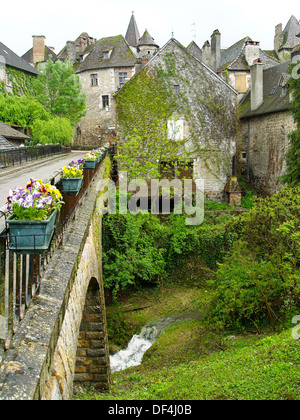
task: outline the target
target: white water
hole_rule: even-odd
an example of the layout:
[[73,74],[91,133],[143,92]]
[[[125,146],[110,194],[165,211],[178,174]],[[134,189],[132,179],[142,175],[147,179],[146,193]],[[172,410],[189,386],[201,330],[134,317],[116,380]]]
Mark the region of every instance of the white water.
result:
[[166,327],[174,322],[190,319],[199,319],[202,315],[197,311],[191,312],[164,318],[157,322],[156,323],[145,326],[139,335],[134,335],[128,345],[127,349],[118,352],[110,357],[111,371],[114,372],[124,370],[129,367],[141,365],[143,357],[145,353],[154,343],[161,333]]
[[145,353],[153,344],[158,336],[158,332],[156,326],[145,326],[139,335],[134,335],[128,345],[127,349],[120,351],[114,355],[110,357],[111,371],[115,372],[123,370],[129,367],[136,366],[140,365],[143,357]]

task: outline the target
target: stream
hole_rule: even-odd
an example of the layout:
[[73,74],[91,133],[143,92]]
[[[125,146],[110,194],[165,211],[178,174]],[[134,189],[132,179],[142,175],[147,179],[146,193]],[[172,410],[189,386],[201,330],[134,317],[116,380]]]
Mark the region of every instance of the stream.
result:
[[130,367],[137,366],[141,364],[145,353],[154,343],[165,328],[175,322],[192,319],[200,319],[204,315],[197,311],[195,312],[189,312],[182,314],[168,317],[160,319],[159,321],[145,326],[139,335],[134,335],[130,341],[127,348],[118,352],[110,357],[111,369],[112,373],[124,370]]

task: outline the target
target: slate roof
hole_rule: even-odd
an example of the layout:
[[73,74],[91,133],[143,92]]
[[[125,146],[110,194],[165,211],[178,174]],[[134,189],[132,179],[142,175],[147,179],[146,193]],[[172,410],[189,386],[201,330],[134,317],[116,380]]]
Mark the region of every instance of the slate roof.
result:
[[263,75],[263,93],[264,103],[256,110],[251,112],[251,89],[250,89],[239,107],[240,118],[245,118],[277,112],[289,110],[290,109],[289,94],[282,96],[281,85],[285,85],[288,80],[289,76],[287,71],[291,61],[288,61],[264,70]]
[[283,32],[284,37],[283,39],[283,43],[278,50],[283,49],[289,49],[293,48],[299,44],[299,38],[297,38],[297,37],[300,32],[300,24],[296,17],[295,16],[291,16]]
[[0,134],[0,150],[15,149],[15,146],[14,146],[7,140],[2,136]]
[[135,47],[136,47],[140,38],[140,34],[138,29],[134,14],[133,13],[127,30],[127,32],[125,38],[129,45]]
[[[114,37],[104,38],[98,41],[94,44],[91,51],[84,61],[77,70],[76,73],[80,73],[89,70],[94,70],[107,68],[124,67],[134,67],[137,62],[137,60],[123,36],[119,35]],[[103,53],[107,51],[111,52],[110,57],[106,60]]]
[[16,140],[22,140],[22,141],[31,139],[30,137],[22,133],[17,130],[13,129],[10,125],[0,122],[0,136],[2,136],[7,139]]
[[[244,70],[250,71],[250,68],[246,60],[245,55],[245,49],[247,41],[252,41],[250,37],[247,36],[231,46],[227,49],[221,51],[221,56],[220,67],[218,70],[218,72],[224,71],[226,69],[235,71]],[[260,59],[263,64],[264,68],[272,67],[280,62],[275,58],[270,56],[260,49]]]
[[5,64],[18,70],[19,70],[36,75],[38,75],[38,71],[22,58],[20,57],[2,43],[0,41],[0,56],[4,57],[5,61]]
[[144,34],[143,35],[139,40],[138,44],[137,45],[138,47],[143,46],[148,46],[146,45],[153,46],[154,46],[158,48],[160,47],[154,42],[154,38],[149,34],[148,30],[145,30]]
[[[49,47],[45,46],[45,62],[46,60],[47,62],[51,55],[52,56],[52,60],[53,62],[57,61],[58,57],[57,56]],[[22,57],[23,59],[29,63],[33,63],[33,48],[30,49],[30,50],[25,53]]]
[[195,41],[193,41],[188,45],[187,49],[190,53],[194,55],[197,59],[201,60],[202,58],[202,52],[201,48],[197,45]]

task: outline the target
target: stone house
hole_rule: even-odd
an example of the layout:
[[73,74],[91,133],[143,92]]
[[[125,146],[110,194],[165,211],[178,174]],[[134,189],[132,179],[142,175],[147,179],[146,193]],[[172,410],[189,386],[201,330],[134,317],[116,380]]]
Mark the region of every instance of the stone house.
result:
[[96,39],[90,36],[87,32],[83,32],[75,41],[67,41],[65,47],[61,50],[57,56],[57,59],[63,61],[69,60],[76,69],[84,60],[87,55],[91,50],[96,41]]
[[116,137],[116,115],[115,104],[113,98],[114,94],[135,74],[136,69],[137,59],[122,35],[112,37],[104,38],[96,42],[88,55],[84,61],[79,67],[76,72],[79,76],[80,81],[82,85],[82,92],[86,94],[87,102],[87,113],[76,128],[74,143],[76,146],[85,148],[98,147],[105,143],[108,138]]
[[13,91],[13,87],[14,79],[13,74],[15,70],[22,73],[25,75],[34,76],[38,76],[38,71],[27,63],[27,62],[16,54],[6,46],[0,42],[0,79],[4,84],[6,91],[12,93]]
[[57,58],[54,47],[49,47],[45,45],[46,39],[45,35],[33,35],[33,47],[25,53],[25,54],[21,57],[31,65],[35,67],[39,65],[44,66],[50,57],[55,62]]
[[[224,197],[224,188],[232,173],[232,159],[235,155],[236,147],[236,109],[238,92],[200,60],[195,57],[175,39],[171,39],[116,95],[116,101],[118,105],[118,141],[122,142],[126,141],[126,136],[139,126],[139,121],[142,121],[142,111],[133,104],[126,112],[126,122],[120,118],[122,110],[119,105],[124,98],[138,96],[137,83],[144,77],[153,75],[157,78],[164,77],[166,82],[166,94],[175,105],[174,109],[162,126],[168,128],[168,142],[179,140],[184,140],[185,146],[189,160],[188,169],[185,165],[177,177],[191,177],[195,179],[204,179],[206,197],[221,201]],[[179,153],[176,161],[168,162],[171,173],[174,166],[174,173],[168,175],[175,176],[175,169],[180,167],[182,157]],[[132,120],[132,127],[128,125],[128,120]],[[162,171],[165,162],[160,162]],[[120,162],[120,170],[122,170],[122,162]],[[151,133],[146,134],[151,137]]]
[[300,42],[299,38],[300,30],[300,24],[298,20],[295,16],[292,15],[283,31],[283,27],[282,23],[278,24],[275,28],[274,46],[274,50],[281,61],[291,60],[291,53],[295,47],[299,46]]
[[[239,163],[239,169],[262,194],[269,195],[276,193],[283,187],[279,179],[285,172],[286,167],[285,156],[289,146],[289,133],[297,128],[290,110],[291,97],[288,92],[288,67],[291,62],[285,62],[264,70],[262,63],[256,61],[251,68],[252,86],[239,108],[240,124],[240,131],[237,156]],[[295,60],[298,61],[300,57],[295,55]]]

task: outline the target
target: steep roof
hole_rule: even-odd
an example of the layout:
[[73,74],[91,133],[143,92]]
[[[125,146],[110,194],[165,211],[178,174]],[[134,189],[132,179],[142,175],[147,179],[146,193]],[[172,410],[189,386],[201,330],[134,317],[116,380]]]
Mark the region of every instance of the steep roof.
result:
[[129,45],[135,47],[136,47],[140,38],[140,34],[138,29],[134,14],[132,14],[131,18],[127,31],[125,38]]
[[0,134],[0,150],[15,149],[15,146],[7,140],[2,136]]
[[[80,73],[89,70],[94,70],[106,68],[123,67],[134,67],[137,61],[128,44],[122,35],[112,37],[104,38],[96,42],[93,46],[92,50],[78,69],[75,73]],[[104,52],[109,52],[109,58],[104,58]]]
[[[44,54],[45,59],[43,60],[48,61],[51,55],[53,63],[54,62],[57,61],[58,57],[57,56],[49,47],[45,46],[45,56]],[[32,48],[26,52],[22,57],[23,59],[29,63],[33,63],[33,48]]]
[[150,34],[147,29],[146,29],[143,35],[140,39],[137,45],[138,47],[143,46],[154,46],[158,48],[160,47],[154,42],[154,39]]
[[195,41],[193,41],[188,45],[187,49],[190,53],[194,55],[197,59],[201,60],[202,58],[202,51],[200,47],[199,47]]
[[[198,59],[193,55],[180,43],[176,40],[177,39],[172,38],[161,48],[158,54],[154,55],[148,63],[143,67],[142,71],[146,71],[146,69],[152,65],[154,61],[155,61],[167,50],[170,45],[170,44],[174,43],[178,47],[186,54],[194,60],[200,65],[204,67],[211,75],[214,78],[219,82],[224,85],[235,94],[238,95],[238,92],[208,66],[202,61]],[[117,95],[122,94],[122,92],[125,87],[125,86],[129,86],[140,73],[136,73],[126,84],[126,85],[119,90],[116,94]]]
[[30,137],[22,133],[17,130],[13,129],[10,125],[0,122],[0,136],[2,136],[7,139],[16,140],[28,140],[31,138]]
[[[252,41],[250,37],[247,36],[231,46],[228,49],[221,51],[221,58],[220,67],[217,71],[224,71],[225,69],[232,70],[246,70],[250,71],[250,68],[246,60],[245,53],[246,44],[248,41]],[[260,48],[260,59],[263,64],[263,67],[266,68],[272,67],[280,62],[274,57],[272,57],[262,50]]]
[[296,17],[295,16],[291,16],[283,32],[284,37],[283,38],[283,42],[279,49],[288,49],[293,48],[299,44],[299,38],[297,38],[297,37],[300,32],[300,24]]
[[288,80],[289,76],[287,72],[290,62],[285,62],[264,70],[263,75],[263,95],[264,103],[256,110],[251,112],[251,88],[248,92],[241,104],[239,109],[240,113],[240,118],[245,118],[277,112],[289,110],[290,109],[289,94],[282,96],[281,87],[282,83],[284,85]]
[[2,43],[0,41],[0,56],[4,57],[5,63],[7,65],[16,69],[30,73],[36,75],[38,75],[38,71],[22,58],[20,57]]

